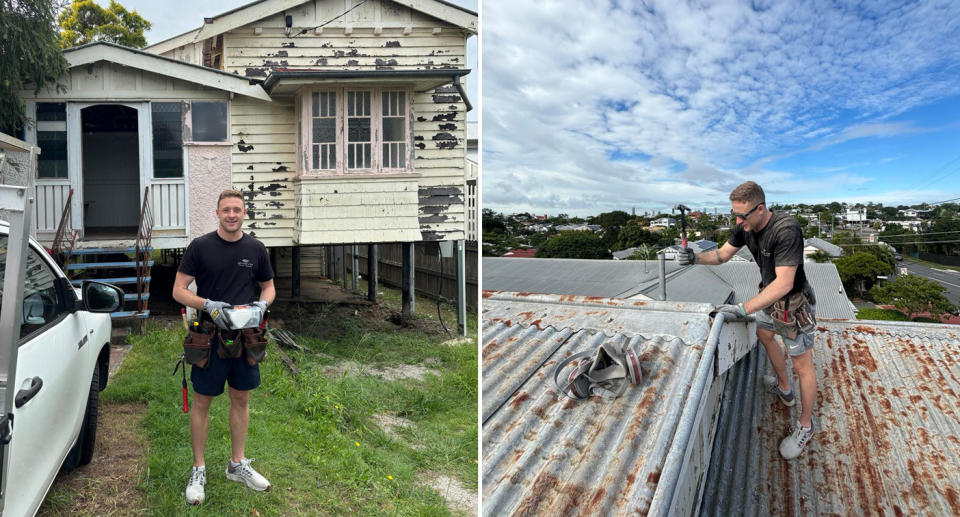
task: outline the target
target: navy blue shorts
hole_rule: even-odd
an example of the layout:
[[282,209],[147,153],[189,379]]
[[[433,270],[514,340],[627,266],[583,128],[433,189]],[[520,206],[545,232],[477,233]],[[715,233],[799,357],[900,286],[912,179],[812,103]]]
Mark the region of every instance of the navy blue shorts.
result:
[[259,386],[261,382],[259,368],[259,364],[252,366],[248,364],[244,354],[240,358],[222,359],[216,354],[216,344],[214,343],[210,355],[209,365],[205,370],[192,366],[190,376],[194,392],[203,395],[215,397],[223,393],[225,381],[232,389],[246,391],[251,390]]

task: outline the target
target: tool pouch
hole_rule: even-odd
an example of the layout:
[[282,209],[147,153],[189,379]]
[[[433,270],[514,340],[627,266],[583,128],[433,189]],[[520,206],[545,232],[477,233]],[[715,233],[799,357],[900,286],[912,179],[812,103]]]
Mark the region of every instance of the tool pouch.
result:
[[816,320],[808,296],[804,291],[782,298],[764,310],[772,318],[776,332],[793,340],[799,331],[805,333],[813,331],[816,325]]
[[200,327],[200,332],[189,330],[183,342],[184,356],[185,361],[193,366],[204,370],[208,367],[212,343],[215,331],[215,325],[211,322],[204,321]]
[[246,328],[241,330],[241,339],[243,347],[246,352],[246,360],[249,365],[253,366],[261,362],[265,357],[267,342],[265,329],[255,328]]
[[238,330],[232,330],[218,329],[217,336],[217,353],[219,358],[224,359],[240,358],[243,350],[243,345],[240,338],[242,332]]

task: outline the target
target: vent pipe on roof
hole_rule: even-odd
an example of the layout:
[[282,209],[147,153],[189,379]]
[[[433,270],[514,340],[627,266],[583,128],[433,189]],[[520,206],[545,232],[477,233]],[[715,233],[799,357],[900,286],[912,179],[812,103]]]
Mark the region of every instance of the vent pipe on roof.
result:
[[660,300],[664,301],[666,300],[665,263],[665,254],[662,250],[658,253],[659,273],[659,280],[660,296]]

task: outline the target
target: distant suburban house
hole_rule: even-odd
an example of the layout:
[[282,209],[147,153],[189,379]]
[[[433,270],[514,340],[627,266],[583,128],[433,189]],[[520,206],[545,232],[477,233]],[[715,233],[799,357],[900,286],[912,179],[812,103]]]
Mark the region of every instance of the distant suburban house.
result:
[[813,237],[805,240],[805,246],[803,252],[805,260],[811,260],[810,256],[817,251],[821,251],[828,254],[831,258],[840,257],[842,253],[842,249],[836,245],[819,238]]
[[675,226],[677,222],[676,220],[670,217],[661,217],[650,222],[650,227],[662,227],[667,228]]
[[564,231],[588,231],[596,233],[602,230],[602,226],[598,225],[582,224],[567,224],[561,225],[555,227],[556,230],[561,232]]
[[533,258],[538,248],[513,248],[504,253],[503,257],[516,258]]
[[910,209],[899,210],[898,214],[905,217],[916,218],[928,218],[933,214],[933,209],[926,209],[928,210],[908,208]]
[[857,209],[847,209],[843,215],[843,220],[849,223],[852,222],[865,222],[867,219],[866,212],[866,208],[861,208]]
[[112,242],[134,237],[145,192],[153,215],[153,247],[182,248],[190,239],[213,229],[216,193],[231,186],[244,194],[249,215],[243,229],[270,247],[314,245],[461,240],[466,238],[465,181],[476,175],[469,166],[466,112],[472,108],[463,88],[467,38],[478,33],[478,14],[439,0],[380,0],[356,3],[337,0],[259,0],[204,20],[200,27],[140,50],[102,42],[64,50],[69,70],[56,87],[21,92],[30,119],[24,139],[43,148],[36,179],[36,234],[43,242],[53,239],[70,189],[74,191],[68,211],[80,241]]

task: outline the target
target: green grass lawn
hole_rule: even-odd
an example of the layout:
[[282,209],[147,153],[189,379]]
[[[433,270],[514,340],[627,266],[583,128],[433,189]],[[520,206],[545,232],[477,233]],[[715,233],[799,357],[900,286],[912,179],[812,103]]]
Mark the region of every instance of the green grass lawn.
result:
[[[442,343],[451,337],[435,330],[436,304],[418,299],[416,319],[425,324],[405,328],[362,315],[364,308],[312,305],[275,312],[310,352],[285,351],[302,371],[295,377],[280,360],[273,342],[261,367],[262,385],[251,393],[247,456],[255,459],[253,466],[271,481],[271,492],[257,493],[225,478],[223,472],[229,454],[228,397],[220,396],[213,403],[206,455],[208,474],[202,514],[211,515],[281,515],[450,515],[440,493],[425,486],[424,473],[442,474],[457,479],[467,490],[476,491],[478,484],[478,426],[477,422],[478,366],[476,339],[453,345]],[[193,515],[197,510],[186,505],[183,494],[192,462],[188,416],[181,410],[180,375],[170,376],[181,349],[182,329],[165,330],[152,324],[145,335],[132,335],[127,339],[134,347],[102,396],[105,401],[147,403],[147,411],[142,426],[148,442],[145,473],[137,482],[145,497],[147,515]],[[423,378],[388,381],[365,373],[406,364],[425,366],[436,372]],[[374,415],[389,415],[413,422],[391,436],[377,426]],[[322,369],[347,360],[360,364],[361,374],[330,375]],[[448,305],[443,316],[452,332],[455,327],[455,314]],[[47,498],[47,505],[70,504],[62,494]],[[393,310],[393,295],[384,297],[379,312]],[[476,335],[476,315],[471,315],[468,335]]]

